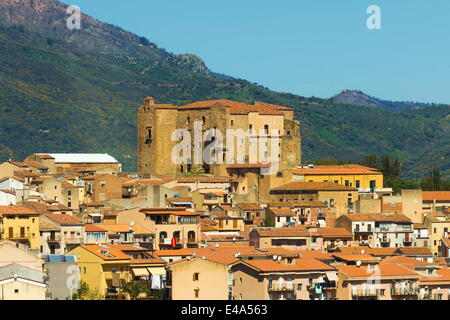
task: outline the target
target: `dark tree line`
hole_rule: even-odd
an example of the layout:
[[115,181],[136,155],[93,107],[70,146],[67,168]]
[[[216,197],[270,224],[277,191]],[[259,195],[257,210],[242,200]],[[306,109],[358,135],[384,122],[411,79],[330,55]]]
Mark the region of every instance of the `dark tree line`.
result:
[[392,187],[396,193],[402,189],[421,189],[425,191],[445,191],[450,190],[450,180],[442,178],[439,168],[433,168],[426,177],[419,179],[406,179],[402,177],[402,170],[404,165],[397,159],[386,156],[379,157],[376,155],[366,155],[359,163],[365,166],[377,169],[383,173],[384,177],[384,183],[385,187]]

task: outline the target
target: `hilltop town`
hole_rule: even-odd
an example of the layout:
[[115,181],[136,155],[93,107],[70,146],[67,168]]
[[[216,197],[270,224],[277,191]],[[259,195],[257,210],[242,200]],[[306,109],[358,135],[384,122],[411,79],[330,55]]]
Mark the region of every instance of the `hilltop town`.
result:
[[106,153],[34,153],[23,159],[0,163],[0,286],[4,300],[104,299],[241,300],[450,300],[450,191],[401,190],[398,194],[383,185],[383,173],[376,169],[356,164],[318,165],[303,163],[301,151],[301,120],[294,120],[294,109],[258,101],[248,104],[221,99],[194,102],[183,106],[160,104],[149,96],[137,110],[138,128],[138,172],[123,172],[121,163]]

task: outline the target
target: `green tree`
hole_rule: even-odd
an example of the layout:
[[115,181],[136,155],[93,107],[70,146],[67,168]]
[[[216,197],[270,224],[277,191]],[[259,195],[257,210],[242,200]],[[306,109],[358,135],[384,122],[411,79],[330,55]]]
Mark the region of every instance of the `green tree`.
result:
[[138,296],[142,293],[147,293],[148,289],[146,285],[139,281],[133,281],[126,283],[120,290],[128,294],[129,294],[132,300],[136,300]]

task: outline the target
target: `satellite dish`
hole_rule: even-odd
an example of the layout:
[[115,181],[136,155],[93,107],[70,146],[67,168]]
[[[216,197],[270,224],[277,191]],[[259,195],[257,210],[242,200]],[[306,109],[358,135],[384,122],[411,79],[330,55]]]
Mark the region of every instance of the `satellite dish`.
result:
[[359,259],[356,263],[357,266],[360,266],[361,265],[361,261]]
[[279,262],[282,258],[281,256],[278,256],[277,260],[278,259]]
[[215,245],[216,248],[220,246],[219,245],[217,242]]
[[133,226],[135,222],[133,221],[131,221],[130,224],[130,226]]
[[365,250],[361,250],[361,254],[365,254]]
[[277,255],[274,255],[273,258],[274,261],[277,260]]

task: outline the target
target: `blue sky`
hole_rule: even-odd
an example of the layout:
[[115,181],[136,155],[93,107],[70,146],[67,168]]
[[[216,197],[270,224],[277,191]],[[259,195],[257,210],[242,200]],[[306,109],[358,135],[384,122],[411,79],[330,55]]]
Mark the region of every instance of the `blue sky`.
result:
[[[338,0],[281,0],[277,1],[257,0],[130,0],[126,1],[104,0],[65,0],[66,3],[80,6],[82,12],[145,37],[171,53],[193,53],[199,55],[213,71],[256,82],[277,91],[327,98],[344,89],[360,89],[371,95],[385,99],[450,103],[450,1],[446,0]],[[368,5],[378,5],[381,9],[381,30],[370,30],[365,26],[368,16],[366,12]]]

